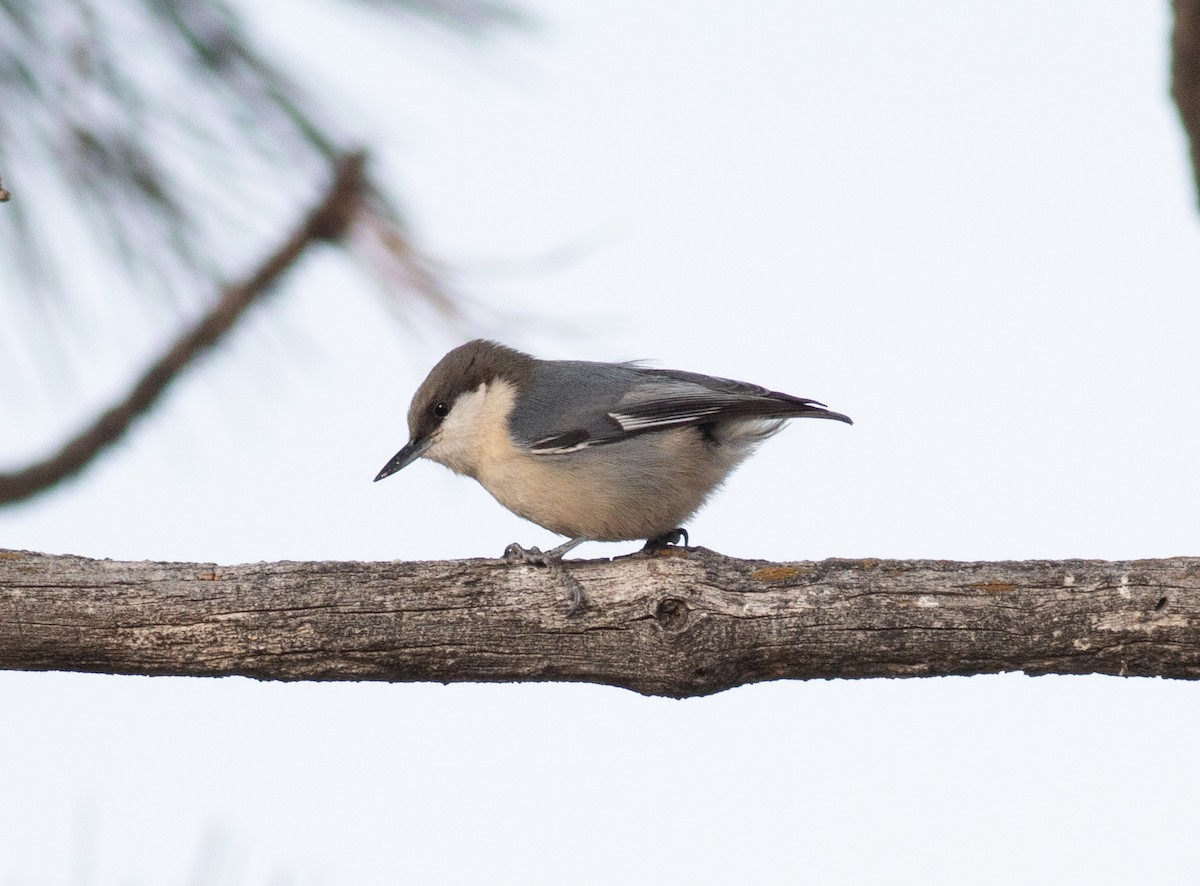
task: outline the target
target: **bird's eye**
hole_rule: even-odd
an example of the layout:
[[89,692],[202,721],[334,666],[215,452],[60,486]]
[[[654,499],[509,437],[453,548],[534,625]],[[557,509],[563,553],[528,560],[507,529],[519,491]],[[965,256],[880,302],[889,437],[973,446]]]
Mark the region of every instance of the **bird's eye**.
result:
[[433,409],[434,415],[440,419],[444,418],[450,413],[450,406],[444,402],[439,402],[434,405]]

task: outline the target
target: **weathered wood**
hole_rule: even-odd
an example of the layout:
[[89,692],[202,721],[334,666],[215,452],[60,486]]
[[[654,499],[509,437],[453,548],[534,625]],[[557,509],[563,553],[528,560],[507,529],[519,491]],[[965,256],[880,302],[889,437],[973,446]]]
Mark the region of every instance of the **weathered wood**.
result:
[[[785,563],[739,560],[697,549],[614,560],[567,561],[568,579],[554,569],[494,560],[431,562],[284,562],[226,566],[196,563],[119,562],[0,550],[0,669],[204,676],[237,675],[280,680],[494,681],[585,681],[625,687],[647,694],[685,698],[762,680],[997,673],[1004,671],[1200,678],[1200,560],[970,562],[857,560]],[[567,616],[571,578],[583,586],[589,603],[578,615]]]

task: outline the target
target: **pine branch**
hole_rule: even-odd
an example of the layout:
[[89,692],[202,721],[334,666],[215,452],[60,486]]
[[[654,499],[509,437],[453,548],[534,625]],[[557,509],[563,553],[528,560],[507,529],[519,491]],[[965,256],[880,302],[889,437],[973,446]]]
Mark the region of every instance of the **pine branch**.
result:
[[[645,694],[687,698],[764,680],[959,675],[1022,671],[1031,674],[1099,674],[1200,679],[1200,558],[1108,562],[1089,560],[998,562],[851,560],[785,563],[739,560],[694,548],[615,560],[567,561],[568,579],[553,570],[495,560],[431,562],[291,562],[225,566],[197,563],[114,562],[0,550],[0,668],[129,674],[251,677],[278,680],[483,681],[579,681],[625,687]],[[582,585],[589,604],[575,616],[567,616],[571,579]]]
[[49,457],[14,472],[0,473],[0,505],[24,500],[80,471],[127,432],[135,420],[147,413],[167,389],[201,354],[218,344],[250,306],[262,300],[311,247],[318,243],[340,239],[350,224],[363,196],[365,154],[351,153],[337,160],[333,180],[320,201],[244,281],[226,288],[211,310],[193,327],[183,332],[143,373],[128,393]]
[[1172,35],[1172,79],[1171,92],[1177,106],[1183,126],[1189,140],[1195,182],[1200,186],[1200,0],[1174,0],[1175,17]]

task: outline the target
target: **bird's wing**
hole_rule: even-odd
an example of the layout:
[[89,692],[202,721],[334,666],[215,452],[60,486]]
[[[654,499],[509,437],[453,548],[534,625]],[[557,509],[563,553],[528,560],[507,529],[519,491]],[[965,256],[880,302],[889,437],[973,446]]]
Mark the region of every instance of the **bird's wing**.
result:
[[691,425],[703,425],[721,421],[815,417],[850,421],[846,416],[825,409],[822,404],[742,382],[677,371],[649,369],[627,364],[562,363],[545,363],[511,420],[514,433],[536,454],[558,454],[616,442],[638,434]]

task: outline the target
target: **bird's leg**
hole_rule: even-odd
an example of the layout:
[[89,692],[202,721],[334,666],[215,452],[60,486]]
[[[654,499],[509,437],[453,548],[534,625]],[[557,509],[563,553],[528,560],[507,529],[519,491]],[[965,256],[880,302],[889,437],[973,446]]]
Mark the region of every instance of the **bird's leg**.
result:
[[526,564],[546,567],[560,577],[569,590],[571,599],[567,611],[569,617],[575,615],[586,606],[586,598],[581,584],[567,572],[562,563],[563,556],[585,541],[587,538],[580,537],[568,541],[544,553],[536,546],[527,549],[514,542],[505,549],[502,559],[511,564]]
[[685,528],[678,527],[652,538],[648,539],[641,552],[645,554],[653,554],[670,546],[677,545],[682,539],[685,549],[689,544],[689,537]]
[[515,542],[506,547],[502,558],[509,562],[516,562],[534,565],[549,565],[548,561],[561,559],[565,555],[588,539],[582,537],[572,539],[548,551],[544,552],[535,546],[527,549]]
[[570,540],[548,551],[545,556],[555,559],[562,559],[563,556],[587,540],[585,537],[579,537]]

